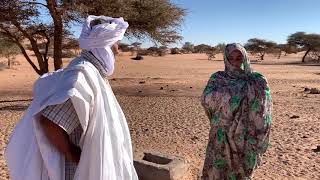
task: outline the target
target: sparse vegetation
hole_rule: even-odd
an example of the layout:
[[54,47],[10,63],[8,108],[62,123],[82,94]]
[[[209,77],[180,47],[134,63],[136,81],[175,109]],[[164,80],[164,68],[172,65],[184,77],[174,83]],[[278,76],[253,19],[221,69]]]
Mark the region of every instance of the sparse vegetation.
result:
[[226,44],[222,43],[217,44],[215,47],[213,47],[206,53],[208,57],[208,60],[213,60],[211,59],[215,58],[216,55],[220,53],[223,53],[225,48]]
[[287,56],[287,54],[297,53],[298,51],[298,50],[295,46],[288,44],[278,44],[276,48],[279,52],[278,57],[279,60],[281,57],[283,51],[285,53],[284,56]]
[[[320,34],[307,34],[304,32],[297,32],[295,33],[290,35],[287,40],[288,44],[293,46],[300,51],[305,51],[305,53],[303,57],[302,58],[302,62],[305,62],[306,57],[311,53],[311,57],[315,55],[313,54],[318,54],[320,50]],[[318,58],[317,56],[314,57]]]
[[15,56],[20,53],[21,53],[19,48],[16,44],[9,41],[3,38],[0,38],[0,57],[5,57],[7,60],[7,67],[10,68],[13,66],[11,65],[16,65],[16,63],[14,63]]
[[180,49],[176,47],[175,48],[171,48],[171,52],[170,53],[174,55],[177,54],[182,54]]
[[[139,1],[133,0],[125,1],[103,0],[98,1],[90,0],[76,0],[78,1],[65,0],[61,1],[51,0],[38,1],[34,0],[0,0],[0,33],[10,41],[16,44],[26,59],[35,71],[40,75],[48,72],[48,59],[49,47],[53,44],[53,48],[54,70],[62,68],[63,45],[64,39],[70,37],[70,28],[72,24],[80,24],[88,14],[97,15],[103,15],[115,17],[123,17],[129,22],[130,26],[126,35],[130,37],[135,37],[139,39],[143,39],[148,38],[158,43],[163,44],[173,43],[183,39],[179,34],[179,28],[186,13],[185,9],[179,7],[168,0],[157,0]],[[37,65],[31,60],[24,44],[24,40],[28,40],[30,46],[37,60]],[[43,21],[42,14],[49,14],[52,20],[51,22]],[[44,51],[41,51],[41,45],[45,45]]]
[[184,54],[187,54],[195,52],[194,51],[194,45],[190,42],[185,42],[183,46],[182,45],[182,50]]
[[275,42],[269,41],[263,39],[253,38],[254,39],[249,39],[247,43],[245,45],[246,50],[250,53],[259,57],[261,59],[259,60],[264,60],[264,57],[266,53],[274,53],[278,50],[276,50],[277,45]]

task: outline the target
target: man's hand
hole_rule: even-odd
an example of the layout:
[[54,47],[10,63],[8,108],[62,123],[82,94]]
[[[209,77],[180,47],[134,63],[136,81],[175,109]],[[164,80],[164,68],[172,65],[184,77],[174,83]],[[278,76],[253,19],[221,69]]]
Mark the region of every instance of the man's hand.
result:
[[118,42],[117,42],[111,47],[113,48],[111,48],[114,54],[116,55],[120,53],[119,48]]
[[80,160],[81,153],[81,149],[70,142],[68,134],[60,127],[45,117],[41,115],[40,122],[40,123],[42,127],[47,138],[52,145],[56,147],[58,151],[64,155],[67,159],[69,161],[78,164]]
[[81,149],[79,147],[72,144],[71,147],[72,145],[70,153],[69,152],[67,156],[66,154],[66,157],[69,161],[74,163],[77,164],[79,163],[81,155]]

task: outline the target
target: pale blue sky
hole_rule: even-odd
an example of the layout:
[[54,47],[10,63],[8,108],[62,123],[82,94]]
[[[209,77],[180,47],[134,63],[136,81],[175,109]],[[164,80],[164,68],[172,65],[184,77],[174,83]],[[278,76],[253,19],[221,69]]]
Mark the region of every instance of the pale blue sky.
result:
[[220,42],[227,42],[225,43],[236,42],[245,43],[248,39],[256,37],[271,40],[280,43],[285,43],[288,35],[300,31],[304,31],[308,33],[320,33],[320,0],[197,0],[173,0],[176,4],[180,5],[188,10],[188,14],[182,27],[183,29],[182,34],[184,37],[184,41],[189,41],[195,44],[205,43],[208,44],[216,44]]
[[[181,34],[184,38],[181,43],[170,46],[181,46],[184,42],[189,41],[195,44],[199,44],[203,43],[213,45],[222,42],[227,43],[234,42],[245,43],[248,39],[256,37],[274,41],[278,43],[285,43],[288,35],[300,31],[304,31],[308,33],[320,33],[320,0],[173,0],[171,1],[186,9],[188,13],[182,26]],[[78,37],[81,27],[73,28],[76,37]],[[144,42],[144,47],[154,45],[149,42]],[[127,43],[131,43],[136,40],[123,40]]]

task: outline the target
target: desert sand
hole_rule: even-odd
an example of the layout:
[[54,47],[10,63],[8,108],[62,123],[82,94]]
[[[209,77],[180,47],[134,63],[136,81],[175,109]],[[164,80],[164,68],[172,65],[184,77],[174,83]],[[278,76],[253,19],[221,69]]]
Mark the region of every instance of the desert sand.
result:
[[[213,61],[208,61],[204,54],[194,54],[190,55],[168,55],[164,57],[146,57],[141,61],[133,61],[129,55],[122,55],[117,57],[115,74],[108,79],[126,116],[132,137],[134,152],[153,151],[185,157],[191,165],[190,173],[186,179],[196,179],[202,168],[209,129],[209,122],[200,104],[199,98],[209,76],[214,72],[224,68],[222,56],[218,55]],[[316,149],[320,144],[320,95],[304,92],[304,88],[320,88],[320,66],[316,64],[300,64],[301,54],[284,56],[280,60],[273,56],[267,56],[263,62],[253,62],[252,65],[255,70],[260,72],[267,77],[272,91],[273,103],[273,120],[271,138],[271,145],[263,158],[262,165],[254,172],[254,179],[285,179],[289,180],[302,179],[320,179],[320,153]],[[3,154],[12,130],[23,114],[32,99],[32,85],[38,76],[21,55],[16,58],[22,65],[0,71],[0,180],[9,179],[6,165]],[[64,65],[68,63],[69,59],[64,59]]]

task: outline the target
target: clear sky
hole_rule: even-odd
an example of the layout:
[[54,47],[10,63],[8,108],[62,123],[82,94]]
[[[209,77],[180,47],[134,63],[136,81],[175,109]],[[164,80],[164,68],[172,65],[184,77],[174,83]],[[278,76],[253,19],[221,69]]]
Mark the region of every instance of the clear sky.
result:
[[[188,41],[194,44],[199,44],[203,43],[213,45],[222,42],[226,43],[235,42],[244,43],[251,38],[261,38],[274,41],[278,43],[286,43],[287,36],[298,31],[304,31],[308,33],[320,33],[320,0],[171,0],[180,7],[187,9],[187,15],[183,24],[181,34],[184,38],[181,43],[172,46],[181,46],[184,42]],[[81,27],[75,28],[75,37],[79,35]],[[154,45],[149,42],[144,42],[143,46],[145,47]],[[123,42],[130,43],[135,42],[135,40],[128,41],[127,39]]]
[[184,38],[183,42],[189,41],[195,44],[205,43],[213,45],[222,42],[228,43],[231,42],[236,42],[245,43],[248,39],[256,37],[274,41],[280,43],[285,43],[288,35],[300,31],[304,31],[308,33],[320,33],[320,0],[173,0],[173,2],[187,9],[188,14],[182,27],[182,34]]

